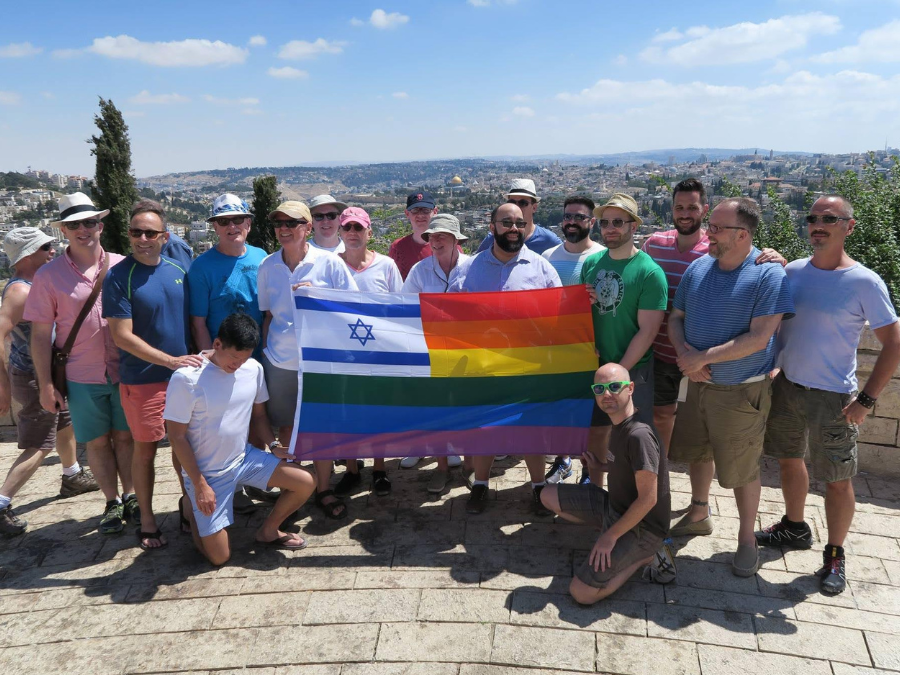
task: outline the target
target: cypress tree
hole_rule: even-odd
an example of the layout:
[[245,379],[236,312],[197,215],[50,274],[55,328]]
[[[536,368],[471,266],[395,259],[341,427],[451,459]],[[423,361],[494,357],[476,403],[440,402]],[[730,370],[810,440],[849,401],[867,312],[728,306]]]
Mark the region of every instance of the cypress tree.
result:
[[261,176],[253,179],[253,199],[251,210],[254,216],[252,226],[248,236],[247,242],[252,245],[263,249],[268,253],[274,252],[278,246],[274,231],[268,223],[267,218],[268,214],[277,208],[280,202],[280,197],[277,187],[277,179],[275,175]]

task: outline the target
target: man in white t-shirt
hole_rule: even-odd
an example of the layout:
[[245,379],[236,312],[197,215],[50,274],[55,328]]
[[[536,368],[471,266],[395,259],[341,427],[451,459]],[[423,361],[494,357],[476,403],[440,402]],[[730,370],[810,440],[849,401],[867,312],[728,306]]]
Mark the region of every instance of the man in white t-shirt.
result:
[[314,235],[309,241],[312,246],[337,254],[344,252],[344,244],[339,235],[339,218],[342,211],[346,209],[347,205],[334,199],[331,195],[323,194],[311,199],[308,206],[312,216]]
[[[571,196],[564,201],[564,213],[561,227],[566,241],[541,253],[557,271],[564,286],[581,284],[581,269],[586,258],[607,248],[589,238],[596,220],[592,213],[596,205],[590,198],[579,196]],[[573,473],[572,462],[570,456],[557,456],[545,478],[547,483],[554,484],[565,481]],[[587,470],[582,470],[582,482],[589,481]]]
[[[279,529],[284,520],[308,499],[316,486],[312,475],[295,465],[287,463],[288,449],[279,445],[268,422],[265,406],[268,396],[262,366],[251,357],[259,342],[259,327],[253,319],[243,314],[233,314],[223,319],[211,351],[204,352],[202,366],[181,368],[174,373],[168,386],[164,416],[173,450],[182,466],[185,491],[192,504],[192,533],[198,549],[214,565],[223,565],[230,557],[230,546],[226,528],[234,522],[233,500],[235,491],[246,484],[262,489],[279,486],[281,492],[270,513],[256,533],[257,544],[290,550],[304,549],[307,541],[295,533],[285,533]],[[246,442],[251,425],[255,435],[268,445],[272,455],[250,445]]]

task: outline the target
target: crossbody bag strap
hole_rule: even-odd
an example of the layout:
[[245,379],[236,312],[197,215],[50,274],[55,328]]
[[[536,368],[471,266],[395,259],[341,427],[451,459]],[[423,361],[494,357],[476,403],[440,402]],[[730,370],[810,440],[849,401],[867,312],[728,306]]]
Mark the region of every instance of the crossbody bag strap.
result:
[[61,352],[66,355],[70,353],[74,345],[75,340],[82,325],[97,299],[101,290],[103,281],[107,272],[109,264],[109,254],[107,251],[103,266],[93,285],[91,292],[74,323]]

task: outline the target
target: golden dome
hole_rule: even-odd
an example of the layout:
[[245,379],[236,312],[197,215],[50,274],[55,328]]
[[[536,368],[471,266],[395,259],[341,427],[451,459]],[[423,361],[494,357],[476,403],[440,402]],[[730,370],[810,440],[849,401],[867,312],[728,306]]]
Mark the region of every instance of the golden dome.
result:
[[451,179],[450,183],[454,185],[461,185],[463,181],[462,180],[459,176],[455,176]]

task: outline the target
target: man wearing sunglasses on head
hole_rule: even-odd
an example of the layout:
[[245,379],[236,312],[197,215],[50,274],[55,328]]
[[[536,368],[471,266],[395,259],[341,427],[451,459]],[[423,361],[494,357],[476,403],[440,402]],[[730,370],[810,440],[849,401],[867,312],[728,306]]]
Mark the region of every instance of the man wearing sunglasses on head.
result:
[[577,571],[569,586],[570,595],[580,604],[592,604],[608,596],[624,584],[640,567],[651,563],[668,532],[670,515],[670,498],[667,459],[651,426],[638,420],[633,400],[634,385],[627,371],[620,364],[607,363],[596,371],[592,388],[597,406],[610,418],[612,425],[608,453],[603,462],[588,449],[582,459],[594,474],[609,472],[609,491],[594,484],[580,485],[550,485],[541,492],[541,500],[546,507],[566,520],[599,527],[601,533],[588,558]]
[[347,205],[334,199],[331,195],[318,195],[310,200],[309,205],[313,226],[313,238],[308,239],[308,243],[315,248],[321,249],[337,254],[342,253],[345,249],[344,244],[339,235],[339,218],[342,211],[346,209]]
[[[848,256],[844,242],[854,229],[853,207],[846,199],[832,194],[817,199],[806,218],[808,235],[813,249],[812,257],[791,262],[785,268],[796,312],[794,318],[782,326],[777,338],[781,371],[773,384],[772,407],[767,423],[764,452],[779,460],[786,512],[780,521],[755,534],[759,544],[799,549],[811,549],[813,535],[803,516],[809,481],[804,458],[808,446],[815,479],[825,482],[825,515],[828,539],[823,554],[823,567],[817,571],[824,594],[840,594],[846,587],[844,543],[855,512],[855,498],[852,479],[857,473],[857,427],[862,424],[900,362],[900,325],[883,279]],[[866,321],[883,347],[868,379],[860,389],[856,376],[858,343]]]
[[[85,443],[90,467],[107,501],[99,526],[100,533],[110,534],[122,531],[126,519],[140,525],[140,512],[132,481],[132,437],[121,403],[119,387],[119,353],[106,320],[102,316],[102,293],[97,294],[77,333],[72,330],[82,310],[110,268],[125,258],[121,255],[103,250],[100,241],[103,225],[102,220],[110,211],[97,209],[85,194],[77,192],[60,198],[60,219],[54,223],[64,231],[69,242],[65,252],[37,271],[25,306],[24,319],[32,322],[31,351],[40,392],[41,405],[50,413],[68,407],[77,443]],[[52,347],[63,349],[71,335],[75,336],[65,369],[68,400],[55,387],[51,373]],[[120,478],[122,493],[117,492]]]
[[[558,236],[548,229],[534,223],[534,216],[539,202],[534,181],[530,179],[514,179],[506,196],[507,202],[518,206],[526,223],[524,234],[524,242],[532,252],[541,254],[547,250],[562,243]],[[489,234],[482,242],[478,249],[478,253],[489,250],[493,245],[493,234]]]
[[[180,367],[202,365],[202,357],[188,353],[189,333],[186,281],[186,270],[173,260],[160,254],[169,237],[163,207],[153,200],[145,199],[133,204],[128,232],[133,252],[110,270],[103,283],[103,315],[109,323],[113,338],[120,350],[120,391],[123,408],[134,438],[133,476],[142,518],[137,534],[141,548],[146,550],[164,547],[167,543],[158,526],[152,504],[155,475],[155,458],[159,443],[166,435],[163,413],[165,407],[166,389],[172,373]],[[180,475],[180,466],[173,455],[176,473]]]

